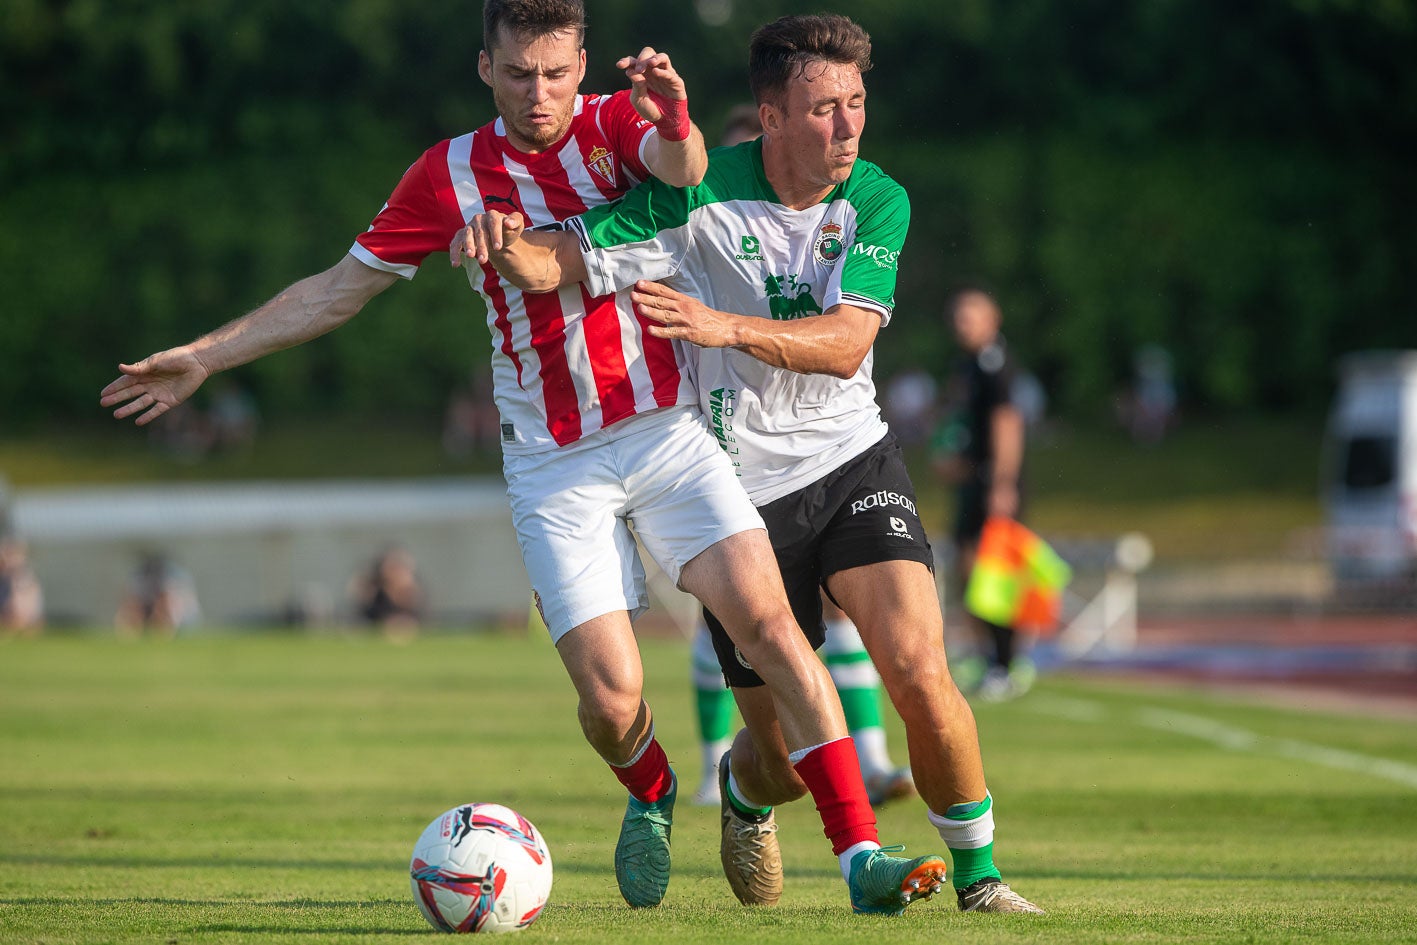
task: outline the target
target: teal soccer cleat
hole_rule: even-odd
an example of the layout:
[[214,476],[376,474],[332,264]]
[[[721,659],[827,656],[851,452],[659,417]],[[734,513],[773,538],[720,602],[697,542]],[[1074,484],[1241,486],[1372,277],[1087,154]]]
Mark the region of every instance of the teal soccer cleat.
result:
[[615,867],[618,886],[625,901],[634,909],[657,906],[665,896],[670,878],[670,840],[673,810],[677,792],[677,776],[668,793],[656,803],[645,804],[630,796],[615,852]]
[[910,903],[919,899],[927,899],[943,888],[947,877],[947,865],[941,857],[932,855],[909,859],[889,855],[904,850],[902,845],[859,852],[852,860],[848,884],[853,911],[857,913],[900,915]]

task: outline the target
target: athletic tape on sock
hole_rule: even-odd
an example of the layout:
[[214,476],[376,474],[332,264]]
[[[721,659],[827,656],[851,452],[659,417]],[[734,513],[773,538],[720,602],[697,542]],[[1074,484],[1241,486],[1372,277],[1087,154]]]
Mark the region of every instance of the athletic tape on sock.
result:
[[974,849],[986,846],[993,842],[994,826],[993,806],[990,797],[986,796],[985,801],[979,802],[975,809],[983,808],[982,812],[976,813],[969,819],[960,819],[928,811],[928,819],[936,828],[948,847],[956,849]]

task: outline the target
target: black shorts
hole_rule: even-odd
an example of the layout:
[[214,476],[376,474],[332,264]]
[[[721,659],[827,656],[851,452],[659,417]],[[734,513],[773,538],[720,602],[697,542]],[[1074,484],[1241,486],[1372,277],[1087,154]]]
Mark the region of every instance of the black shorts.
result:
[[[793,493],[759,507],[777,559],[794,616],[814,649],[820,647],[825,637],[820,592],[828,576],[840,571],[886,561],[919,561],[933,570],[933,554],[917,511],[915,496],[899,446],[889,433],[882,440],[821,479]],[[763,681],[744,660],[716,617],[706,610],[704,614],[725,679],[731,687],[743,688],[763,685]]]

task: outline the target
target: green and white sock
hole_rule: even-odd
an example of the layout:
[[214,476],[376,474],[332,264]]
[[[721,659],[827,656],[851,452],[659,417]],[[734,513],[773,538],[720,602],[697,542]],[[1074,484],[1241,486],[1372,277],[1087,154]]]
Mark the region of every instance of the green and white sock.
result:
[[982,801],[953,805],[942,815],[929,810],[928,817],[949,849],[953,862],[951,877],[955,889],[962,889],[981,879],[991,877],[1000,878],[1000,873],[993,861],[993,841],[994,825],[992,797],[987,795]]
[[747,817],[752,818],[763,817],[772,811],[771,805],[763,806],[752,800],[745,797],[740,786],[730,770],[727,782],[729,804],[737,811]]
[[711,638],[707,627],[701,623],[693,644],[691,664],[691,675],[695,692],[696,717],[706,780],[731,742],[730,734],[734,708],[733,694],[726,686],[712,646]]
[[864,773],[879,773],[893,771],[894,767],[887,752],[881,705],[881,681],[853,623],[845,618],[826,622],[826,639],[823,647],[824,659],[840,698],[849,730]]

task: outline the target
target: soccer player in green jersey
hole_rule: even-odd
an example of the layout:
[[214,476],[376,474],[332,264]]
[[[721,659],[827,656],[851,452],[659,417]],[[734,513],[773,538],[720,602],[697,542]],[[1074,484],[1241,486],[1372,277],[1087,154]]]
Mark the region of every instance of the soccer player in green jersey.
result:
[[[929,549],[900,451],[879,413],[871,377],[873,339],[893,316],[895,281],[911,212],[905,191],[878,167],[858,158],[867,107],[863,75],[870,67],[870,37],[846,16],[787,16],[757,30],[751,43],[750,79],[764,129],[761,141],[713,151],[704,181],[686,189],[647,182],[617,203],[571,219],[565,232],[526,233],[520,216],[489,213],[475,217],[466,234],[467,254],[492,263],[512,282],[534,293],[584,281],[593,293],[633,285],[637,315],[656,324],[650,333],[689,345],[706,419],[766,522],[796,617],[814,644],[820,644],[822,587],[855,623],[905,724],[911,764],[931,822],[952,852],[959,907],[966,911],[1041,913],[1004,883],[993,859],[994,804],[985,782],[974,717],[949,675]],[[719,627],[714,645],[748,727],[736,737],[723,781],[723,861],[731,886],[745,903],[777,900],[758,866],[778,859],[771,808],[805,793],[782,740],[772,737],[775,709],[770,693]]]

